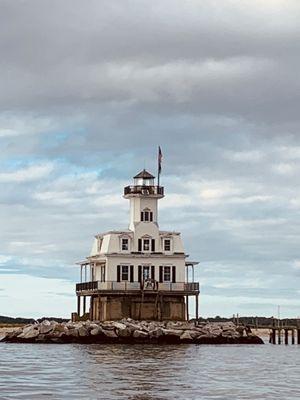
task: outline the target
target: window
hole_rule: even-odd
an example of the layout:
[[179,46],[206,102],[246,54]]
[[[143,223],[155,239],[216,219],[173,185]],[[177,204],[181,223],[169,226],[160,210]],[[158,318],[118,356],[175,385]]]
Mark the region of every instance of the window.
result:
[[150,266],[143,266],[143,279],[144,281],[150,279]]
[[166,282],[171,282],[171,267],[169,266],[164,266],[163,271],[163,281]]
[[145,251],[149,251],[150,249],[150,239],[144,239],[143,242],[143,250]]
[[128,251],[129,247],[129,242],[128,238],[122,238],[122,251]]
[[100,280],[101,282],[105,282],[105,265],[101,265],[100,270]]
[[164,242],[164,251],[171,251],[171,240],[169,239],[165,239]]
[[153,212],[148,209],[145,209],[145,210],[141,212],[141,221],[144,222],[152,222],[153,220]]
[[123,265],[121,267],[121,280],[124,281],[128,281],[129,279],[129,266]]

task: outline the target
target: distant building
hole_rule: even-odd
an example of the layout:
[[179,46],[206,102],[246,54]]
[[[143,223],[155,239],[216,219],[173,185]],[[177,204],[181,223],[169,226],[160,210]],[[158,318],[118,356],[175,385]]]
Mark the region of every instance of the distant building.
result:
[[[160,231],[158,223],[158,200],[164,197],[164,187],[155,184],[155,177],[144,169],[134,177],[134,184],[124,188],[124,198],[130,200],[130,217],[129,230],[111,231],[96,235],[90,256],[83,261],[79,263],[81,271],[81,283],[76,284],[77,304],[77,319],[82,314],[93,320],[113,320],[129,317],[134,319],[163,320],[161,319],[184,320],[189,318],[188,303],[188,296],[194,296],[196,317],[198,318],[199,283],[194,281],[194,267],[198,262],[187,261],[180,233],[171,231]],[[87,305],[87,298],[91,299]]]

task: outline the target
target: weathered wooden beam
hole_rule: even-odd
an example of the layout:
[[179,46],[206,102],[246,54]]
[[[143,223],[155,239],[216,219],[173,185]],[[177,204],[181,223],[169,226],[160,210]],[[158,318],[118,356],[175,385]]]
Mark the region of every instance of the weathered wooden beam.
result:
[[276,329],[272,329],[271,339],[271,343],[274,344],[276,344]]
[[288,345],[288,334],[289,330],[288,329],[284,329],[285,341],[285,345]]
[[77,296],[77,312],[79,318],[80,316],[80,296]]
[[197,295],[195,296],[196,308],[195,306],[196,310],[196,320],[198,320],[199,316],[199,296]]

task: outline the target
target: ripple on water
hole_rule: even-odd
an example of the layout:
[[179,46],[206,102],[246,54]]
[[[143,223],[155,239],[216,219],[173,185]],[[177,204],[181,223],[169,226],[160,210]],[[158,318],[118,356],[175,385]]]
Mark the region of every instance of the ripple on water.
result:
[[235,345],[227,346],[167,345],[163,346],[147,345],[88,345],[68,344],[62,345],[48,344],[22,344],[0,343],[0,399],[100,399],[161,400],[178,399],[225,400],[262,399],[266,400],[283,399],[295,400],[300,398],[300,390],[297,385],[300,372],[300,346],[247,346]]

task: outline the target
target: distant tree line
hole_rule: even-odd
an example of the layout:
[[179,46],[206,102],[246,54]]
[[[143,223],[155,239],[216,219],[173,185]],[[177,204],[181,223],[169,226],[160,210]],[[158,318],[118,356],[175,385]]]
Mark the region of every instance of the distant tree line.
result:
[[15,318],[6,316],[0,316],[0,324],[8,324],[6,325],[13,324],[31,324],[37,321],[37,322],[41,322],[46,319],[49,320],[54,320],[59,323],[68,321],[68,319],[59,318],[55,317],[43,317],[39,319],[36,320],[32,318],[25,318],[19,317]]

